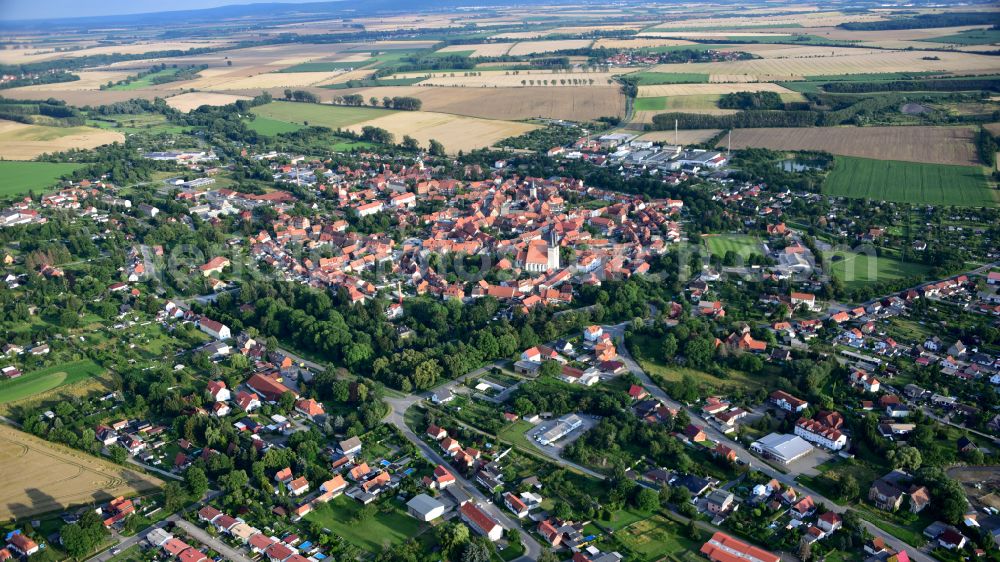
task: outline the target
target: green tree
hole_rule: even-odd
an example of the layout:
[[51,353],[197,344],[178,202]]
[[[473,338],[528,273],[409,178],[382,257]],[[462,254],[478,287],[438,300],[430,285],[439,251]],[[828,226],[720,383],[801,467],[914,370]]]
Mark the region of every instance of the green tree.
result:
[[115,444],[108,447],[108,454],[112,461],[118,464],[125,464],[128,458],[128,452],[125,448],[120,445]]
[[659,505],[659,494],[652,489],[640,486],[638,491],[635,495],[635,504],[638,509],[649,512],[656,510]]
[[209,484],[208,478],[203,469],[196,466],[191,466],[185,473],[185,484],[189,492],[194,499],[199,499],[207,492]]
[[443,157],[446,153],[443,144],[438,141],[434,139],[429,139],[429,145],[428,152],[433,156]]

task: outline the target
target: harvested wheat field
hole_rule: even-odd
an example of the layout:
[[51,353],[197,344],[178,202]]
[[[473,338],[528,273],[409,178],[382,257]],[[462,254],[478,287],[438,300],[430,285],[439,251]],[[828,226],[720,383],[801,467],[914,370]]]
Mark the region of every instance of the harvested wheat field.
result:
[[727,62],[658,65],[649,69],[653,72],[675,73],[740,74],[753,75],[763,79],[770,76],[804,76],[860,74],[874,72],[916,72],[921,71],[942,72],[948,74],[996,72],[997,62],[994,57],[962,52],[934,52],[938,60],[925,60],[927,52],[851,49],[854,53],[837,56],[823,56],[788,58],[774,58]]
[[[462,76],[459,72],[454,76],[443,74],[431,74],[431,78],[424,80],[422,84],[432,86],[485,88],[504,87],[541,87],[580,88],[612,85],[614,73],[592,72],[557,73],[548,71],[522,71],[518,74],[506,74],[502,71],[490,72],[485,71],[476,76]],[[571,80],[577,80],[578,84],[573,84]],[[425,76],[429,74],[418,74],[416,76]]]
[[578,49],[590,47],[594,40],[586,39],[570,39],[568,40],[536,41],[530,41],[520,42],[510,49],[508,54],[515,56],[527,55],[550,52],[569,49]]
[[521,120],[539,117],[580,121],[592,120],[604,116],[624,116],[625,99],[618,86],[605,86],[599,87],[562,88],[558,97],[537,88],[464,88],[415,86],[403,87],[383,87],[343,90],[336,90],[337,95],[357,93],[367,99],[373,96],[380,99],[386,96],[412,96],[423,100],[422,110],[426,111],[456,114],[490,119]]
[[27,91],[43,90],[44,91],[64,91],[99,90],[101,86],[105,85],[109,82],[116,82],[124,79],[134,73],[126,71],[80,71],[75,73],[80,77],[80,80],[67,82],[63,82],[25,86],[10,90]]
[[693,45],[697,43],[681,39],[663,38],[616,39],[608,38],[597,39],[593,48],[624,49],[631,49],[650,48],[671,46]]
[[673,27],[688,28],[706,27],[730,29],[751,28],[763,26],[798,25],[805,27],[829,27],[849,22],[878,21],[886,18],[880,15],[870,14],[846,14],[835,11],[799,13],[758,17],[753,17],[684,19],[660,24],[649,31],[668,29]]
[[435,139],[441,142],[449,152],[468,151],[473,149],[487,147],[504,138],[520,135],[539,127],[531,124],[508,121],[482,119],[449,114],[420,111],[405,111],[394,113],[345,127],[359,133],[364,126],[382,127],[394,134],[398,143],[404,135],[412,136],[425,147],[430,139]]
[[171,97],[166,100],[167,104],[175,109],[184,112],[188,112],[204,105],[215,106],[221,106],[230,104],[242,99],[246,101],[250,97],[228,94],[201,92],[190,92]]
[[896,127],[854,127],[733,129],[732,134],[732,148],[758,147],[779,150],[811,150],[826,151],[833,154],[878,159],[942,164],[977,165],[976,151],[972,143],[973,129],[967,127],[900,126]]
[[141,98],[151,100],[157,97],[165,97],[164,92],[148,89],[126,90],[61,90],[33,89],[38,86],[30,86],[28,87],[3,90],[3,96],[11,99],[28,100],[45,100],[51,98],[57,99],[78,107],[87,105],[96,106]]
[[313,86],[331,82],[340,75],[345,74],[345,71],[315,72],[271,72],[259,73],[252,70],[246,73],[235,71],[229,72],[224,69],[208,69],[201,72],[201,77],[190,81],[171,82],[163,85],[165,89],[175,90],[182,89],[215,90],[279,88],[295,88]]
[[63,446],[47,442],[3,424],[0,428],[0,474],[4,475],[0,488],[5,503],[0,507],[0,519],[20,518],[63,509],[69,506],[104,502],[118,496],[126,496],[154,490],[163,484],[160,480]]
[[508,54],[508,51],[517,43],[485,43],[483,44],[471,44],[451,45],[443,48],[437,51],[439,53],[459,53],[470,52],[469,56],[474,57],[485,57],[502,56]]
[[784,94],[792,93],[792,91],[777,84],[767,83],[727,84],[710,83],[706,84],[670,84],[639,86],[638,91],[638,98],[668,96],[706,95],[713,94],[719,95],[739,92],[774,92]]
[[42,154],[64,151],[75,148],[88,149],[107,144],[124,141],[124,135],[117,132],[84,126],[70,127],[55,127],[24,124],[0,119],[0,157],[9,160],[30,160]]
[[677,131],[677,135],[672,131],[658,131],[643,133],[638,138],[639,140],[656,142],[660,142],[683,145],[702,143],[710,139],[722,131],[715,129],[692,129]]
[[0,64],[22,64],[68,58],[107,54],[139,54],[162,51],[175,50],[185,51],[191,49],[211,47],[220,47],[230,43],[226,41],[159,41],[161,42],[138,43],[123,45],[105,45],[68,51],[57,52],[50,49],[0,50]]

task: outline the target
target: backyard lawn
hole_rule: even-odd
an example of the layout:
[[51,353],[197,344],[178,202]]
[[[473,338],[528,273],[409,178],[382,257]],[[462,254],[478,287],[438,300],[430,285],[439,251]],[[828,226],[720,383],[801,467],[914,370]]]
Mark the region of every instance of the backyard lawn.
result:
[[398,544],[416,535],[420,528],[420,522],[406,514],[401,505],[393,501],[394,509],[388,513],[378,513],[370,519],[358,522],[354,517],[363,507],[352,499],[342,495],[319,507],[307,516],[307,520],[316,522],[353,544],[367,551],[374,553],[381,552],[385,544]]

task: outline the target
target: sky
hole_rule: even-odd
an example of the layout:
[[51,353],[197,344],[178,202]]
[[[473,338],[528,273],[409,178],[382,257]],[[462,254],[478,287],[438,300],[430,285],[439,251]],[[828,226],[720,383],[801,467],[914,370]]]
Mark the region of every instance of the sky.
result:
[[207,8],[235,4],[249,4],[267,2],[276,2],[294,3],[312,0],[171,0],[167,1],[159,0],[0,0],[0,21],[10,20],[59,18],[130,14]]

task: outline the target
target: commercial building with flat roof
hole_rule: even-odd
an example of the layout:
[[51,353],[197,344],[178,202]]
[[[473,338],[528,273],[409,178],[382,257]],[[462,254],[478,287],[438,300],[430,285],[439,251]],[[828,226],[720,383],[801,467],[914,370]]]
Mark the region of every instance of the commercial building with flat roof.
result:
[[786,464],[790,463],[809,454],[814,447],[801,437],[787,434],[771,433],[757,441],[753,442],[750,447],[752,451],[765,457]]

